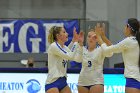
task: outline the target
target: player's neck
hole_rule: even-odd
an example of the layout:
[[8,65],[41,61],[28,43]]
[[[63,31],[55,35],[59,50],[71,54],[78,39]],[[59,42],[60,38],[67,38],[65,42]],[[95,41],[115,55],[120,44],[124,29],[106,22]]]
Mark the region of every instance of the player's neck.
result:
[[88,46],[88,51],[93,51],[96,47],[97,46]]
[[62,47],[64,47],[64,42],[63,42],[59,40],[56,42]]

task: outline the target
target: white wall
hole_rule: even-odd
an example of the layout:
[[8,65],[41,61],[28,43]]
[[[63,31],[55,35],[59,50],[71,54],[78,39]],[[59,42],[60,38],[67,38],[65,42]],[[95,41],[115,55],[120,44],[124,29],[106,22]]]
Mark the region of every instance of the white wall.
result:
[[140,0],[137,0],[137,17],[140,21]]
[[83,16],[83,8],[84,10],[83,0],[69,0],[71,1],[67,0],[0,0],[0,18],[82,18]]
[[108,19],[107,14],[108,16],[108,12],[107,8],[108,10],[107,6],[108,4],[107,0],[85,0],[87,1],[86,10],[86,17],[90,19],[91,20],[97,21],[100,20],[104,20],[104,21]]

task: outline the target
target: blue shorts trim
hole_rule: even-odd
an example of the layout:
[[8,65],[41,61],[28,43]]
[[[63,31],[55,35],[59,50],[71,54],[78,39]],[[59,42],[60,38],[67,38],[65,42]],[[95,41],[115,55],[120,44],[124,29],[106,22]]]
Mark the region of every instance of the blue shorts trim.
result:
[[132,78],[126,78],[126,85],[124,86],[129,87],[139,89],[140,89],[140,82]]
[[91,87],[95,85],[91,85],[89,86],[82,86],[88,89],[89,91]]
[[59,78],[55,81],[53,83],[47,84],[45,86],[45,91],[46,91],[52,88],[58,88],[59,92],[60,91],[65,87],[68,85],[66,81],[66,77],[61,77]]
[[97,85],[101,85],[105,86],[102,84],[95,84],[95,85],[83,86],[81,87],[84,87],[88,89],[89,91],[91,87]]

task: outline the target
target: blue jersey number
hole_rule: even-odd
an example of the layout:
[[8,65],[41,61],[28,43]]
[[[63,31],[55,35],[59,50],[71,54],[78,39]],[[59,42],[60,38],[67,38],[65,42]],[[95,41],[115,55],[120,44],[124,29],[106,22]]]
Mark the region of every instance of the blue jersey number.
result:
[[65,69],[66,65],[66,61],[64,59],[63,62],[62,62]]
[[88,61],[88,67],[91,67],[92,65],[91,61]]

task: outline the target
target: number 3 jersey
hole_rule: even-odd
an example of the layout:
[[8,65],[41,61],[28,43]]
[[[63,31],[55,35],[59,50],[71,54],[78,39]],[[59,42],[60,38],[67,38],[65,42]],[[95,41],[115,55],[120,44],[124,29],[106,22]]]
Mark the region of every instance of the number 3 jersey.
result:
[[82,64],[82,68],[79,76],[78,85],[81,86],[86,86],[98,84],[104,84],[103,73],[103,64],[105,57],[109,57],[113,55],[111,53],[109,54],[104,54],[104,53],[101,48],[102,47],[98,47],[96,48],[92,51],[88,51],[87,48],[83,47],[81,47],[77,49],[77,52],[75,56],[75,61],[83,63]]

